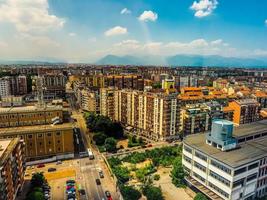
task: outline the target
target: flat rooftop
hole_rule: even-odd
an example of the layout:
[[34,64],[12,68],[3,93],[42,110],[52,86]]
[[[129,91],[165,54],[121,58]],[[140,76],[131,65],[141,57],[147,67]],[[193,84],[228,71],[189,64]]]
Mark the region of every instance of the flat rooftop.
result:
[[184,140],[184,143],[201,152],[233,168],[240,166],[267,156],[267,137],[263,137],[253,140],[247,142],[240,145],[240,148],[235,149],[225,152],[222,151],[214,147],[207,144],[206,143],[206,135],[204,134],[193,134],[195,135],[191,135],[187,136]]
[[40,125],[28,126],[16,127],[4,128],[0,128],[0,135],[14,135],[26,133],[35,133],[47,131],[65,130],[68,130],[73,128],[72,123],[62,123],[64,124],[48,125]]
[[54,106],[56,105],[47,105],[46,107],[40,108],[42,107],[32,106],[15,107],[3,107],[5,108],[1,107],[0,110],[0,114],[7,113],[13,113],[28,112],[45,111],[62,110],[62,106],[58,105]]
[[2,159],[2,156],[11,142],[11,139],[6,139],[4,140],[0,140],[0,159]]
[[267,132],[267,120],[260,120],[262,121],[253,122],[248,124],[244,124],[237,127],[234,127],[233,136],[234,137],[238,139],[238,138],[251,135],[254,135],[258,133]]

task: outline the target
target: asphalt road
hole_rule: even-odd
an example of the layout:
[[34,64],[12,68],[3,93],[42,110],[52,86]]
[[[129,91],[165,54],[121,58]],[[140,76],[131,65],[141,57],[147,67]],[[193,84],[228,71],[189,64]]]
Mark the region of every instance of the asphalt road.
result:
[[[80,174],[78,174],[79,178],[83,180],[82,183],[83,181],[82,187],[87,191],[89,198],[90,199],[95,200],[99,200],[106,199],[105,196],[105,190],[109,190],[111,193],[114,200],[118,199],[117,195],[115,191],[115,186],[111,178],[105,170],[105,166],[103,164],[102,156],[95,147],[91,145],[91,142],[84,118],[83,119],[83,114],[78,112],[78,111],[73,110],[72,113],[72,118],[75,118],[77,121],[77,127],[79,127],[84,143],[86,147],[91,149],[93,153],[95,158],[93,160],[89,160],[89,158],[85,159],[85,158],[80,160]],[[104,171],[105,171],[105,177],[106,178],[102,179],[99,177],[99,171],[100,169]],[[96,185],[96,181],[97,177],[101,181],[101,185]]]

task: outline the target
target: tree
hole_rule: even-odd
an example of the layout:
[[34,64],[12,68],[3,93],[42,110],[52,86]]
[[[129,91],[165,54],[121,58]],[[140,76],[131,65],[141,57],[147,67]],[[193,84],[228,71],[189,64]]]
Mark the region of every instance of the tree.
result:
[[30,195],[28,195],[26,200],[44,200],[44,195],[41,188],[40,187],[36,187],[28,194]]
[[195,197],[194,196],[194,200],[208,200],[206,196],[205,195],[201,193],[197,193]]
[[42,187],[42,185],[43,185],[45,181],[45,177],[44,177],[43,173],[36,172],[38,173],[34,173],[32,177],[31,182],[32,187]]
[[109,165],[112,167],[110,168],[114,168],[120,165],[121,165],[121,160],[119,158],[115,157],[112,157],[108,159]]
[[172,183],[177,187],[184,187],[185,185],[184,179],[185,173],[182,165],[182,161],[181,157],[177,157],[174,162],[172,172],[171,170]]
[[149,185],[150,186],[145,186],[144,190],[143,188],[143,193],[147,198],[147,200],[164,200],[164,198],[160,187],[157,187]]
[[124,199],[125,200],[139,200],[141,197],[142,196],[140,192],[131,186],[127,186],[121,185],[120,188],[121,193]]
[[118,166],[114,168],[113,171],[117,178],[119,182],[120,183],[124,184],[125,183],[128,181],[129,181],[130,177],[130,171],[127,169],[129,168]]
[[117,143],[116,139],[115,139],[111,137],[110,137],[106,139],[105,142],[105,147],[108,152],[115,152],[116,151],[116,147]]
[[93,137],[93,141],[94,140],[96,145],[103,145],[104,144],[106,139],[107,139],[107,136],[102,132],[97,132],[99,133],[95,133]]

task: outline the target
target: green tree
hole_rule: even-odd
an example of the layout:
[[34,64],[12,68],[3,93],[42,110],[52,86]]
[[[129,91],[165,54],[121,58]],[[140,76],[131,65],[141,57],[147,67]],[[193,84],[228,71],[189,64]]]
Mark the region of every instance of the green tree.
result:
[[120,188],[121,193],[124,199],[125,200],[139,200],[141,197],[141,193],[137,190],[131,186],[127,186],[121,185]]
[[32,187],[40,187],[44,184],[45,180],[45,178],[43,174],[44,173],[36,172],[38,173],[34,173],[32,177],[31,182]]
[[143,193],[147,198],[147,200],[164,200],[164,198],[160,187],[157,187],[149,185],[150,186],[145,186],[144,190],[143,188]]
[[171,170],[172,183],[177,187],[184,187],[185,185],[184,179],[185,173],[182,165],[182,161],[181,157],[177,157],[174,162],[172,172]]
[[111,137],[110,137],[106,139],[105,142],[105,147],[108,152],[112,152],[116,151],[116,147],[117,143],[116,139],[115,139]]
[[99,133],[95,133],[93,137],[93,141],[94,140],[96,145],[103,145],[104,144],[106,139],[107,139],[107,136],[102,132],[97,132]]
[[29,194],[26,199],[27,200],[42,200],[46,199],[44,197],[44,195],[42,191],[41,188],[33,188],[35,189],[31,192]]
[[194,196],[194,200],[208,200],[206,196],[205,195],[201,193],[197,193],[195,197]]
[[124,184],[125,183],[128,181],[129,181],[130,177],[130,171],[127,169],[129,168],[118,166],[114,168],[113,171],[117,178],[119,182],[120,183]]
[[108,159],[109,164],[111,168],[114,168],[120,165],[121,165],[121,160],[119,158],[115,157],[112,157]]

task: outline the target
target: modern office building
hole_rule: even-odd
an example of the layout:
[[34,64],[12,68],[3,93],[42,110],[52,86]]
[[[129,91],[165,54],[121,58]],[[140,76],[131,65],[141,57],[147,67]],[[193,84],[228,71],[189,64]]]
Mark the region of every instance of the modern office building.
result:
[[19,138],[25,142],[25,156],[27,160],[36,159],[41,159],[48,158],[52,156],[56,156],[60,159],[73,157],[74,146],[73,143],[73,128],[71,123],[65,123],[61,124],[53,125],[48,125],[28,126],[20,127],[0,128],[0,138],[8,139],[13,138]]
[[0,139],[0,199],[3,200],[13,200],[15,199],[17,194],[21,189],[24,182],[24,175],[26,167],[25,166],[25,159],[24,155],[25,147],[24,142],[17,138],[13,138],[15,139]]
[[189,185],[193,186],[205,194],[211,199],[218,200],[222,199],[229,200],[252,200],[267,195],[267,121],[254,122],[250,124],[241,125],[238,127],[234,128],[232,122],[225,120],[215,120],[213,122],[211,131],[204,134],[198,134],[187,136],[183,142],[183,157],[182,161],[185,171],[189,174],[186,178]]

